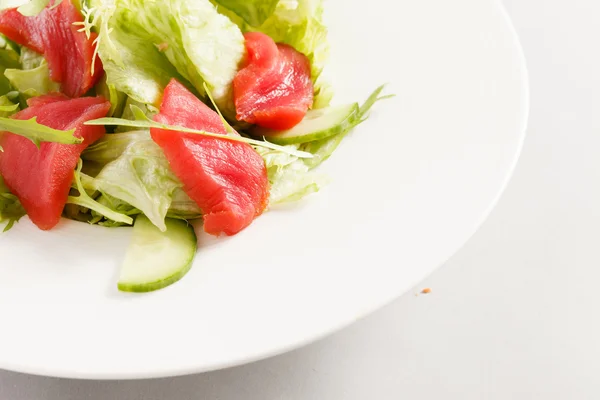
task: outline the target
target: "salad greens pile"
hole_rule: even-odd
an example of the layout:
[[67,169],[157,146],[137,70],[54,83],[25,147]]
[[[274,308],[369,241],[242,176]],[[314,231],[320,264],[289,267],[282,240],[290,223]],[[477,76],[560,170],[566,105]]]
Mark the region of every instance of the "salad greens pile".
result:
[[81,27],[89,36],[92,31],[98,32],[97,49],[108,77],[108,83],[138,102],[158,105],[162,91],[172,76],[206,99],[205,83],[212,93],[217,105],[226,116],[233,116],[235,112],[231,94],[231,83],[244,57],[245,52],[243,32],[258,31],[270,36],[277,42],[286,43],[308,56],[315,85],[315,102],[319,108],[328,105],[332,94],[327,84],[322,81],[321,74],[328,57],[327,30],[322,21],[323,8],[321,0],[220,0],[212,3],[207,0],[194,1],[182,0],[148,1],[142,0],[90,0],[82,6],[85,20]]
[[[230,122],[238,130],[226,138],[250,143],[265,161],[271,186],[270,205],[298,200],[320,188],[327,179],[313,170],[329,157],[352,128],[362,122],[375,102],[381,98],[382,87],[378,88],[341,132],[323,139],[283,146],[270,143],[262,137],[252,136],[246,124],[236,123],[231,84],[245,57],[244,32],[263,32],[278,42],[289,44],[309,58],[315,91],[314,109],[329,107],[333,92],[322,74],[329,55],[326,27],[323,22],[323,0],[81,0],[78,4],[85,20],[76,27],[90,38],[95,35],[96,52],[93,56],[101,59],[106,75],[92,91],[110,100],[111,108],[108,117],[90,123],[106,125],[108,134],[87,148],[76,171],[72,190],[64,214],[69,218],[107,226],[131,225],[133,216],[141,214],[162,231],[166,230],[165,217],[188,220],[201,217],[201,210],[183,191],[182,184],[173,173],[161,148],[150,139],[149,127],[181,131],[185,128],[155,123],[152,118],[158,111],[164,88],[173,76],[196,95],[220,113],[232,133]],[[28,138],[38,145],[42,142],[79,143],[71,131],[60,131],[38,124],[34,118],[26,121],[10,119],[12,114],[27,107],[26,99],[57,91],[59,86],[50,79],[48,66],[42,55],[15,44],[0,34],[0,131],[8,131]],[[0,180],[0,221],[7,221],[7,230],[23,215],[23,208]],[[0,0],[0,8],[20,6],[19,11],[26,16],[37,15],[51,0]],[[187,131],[210,136],[215,134],[187,129]]]

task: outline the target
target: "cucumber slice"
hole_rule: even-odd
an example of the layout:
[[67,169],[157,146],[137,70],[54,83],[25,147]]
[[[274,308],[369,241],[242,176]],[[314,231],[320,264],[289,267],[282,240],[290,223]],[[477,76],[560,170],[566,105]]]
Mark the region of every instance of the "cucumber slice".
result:
[[283,131],[274,130],[262,128],[255,128],[252,132],[253,136],[264,137],[270,142],[281,145],[304,143],[325,139],[345,131],[351,127],[358,117],[359,111],[359,107],[358,103],[313,110],[309,110],[303,120],[297,125],[291,129]]
[[131,240],[121,272],[118,284],[118,289],[127,292],[148,292],[158,290],[177,282],[190,270],[197,248],[197,240],[193,227],[185,221],[167,218],[165,222],[167,228],[166,232],[161,232],[147,217],[140,215],[136,219]]

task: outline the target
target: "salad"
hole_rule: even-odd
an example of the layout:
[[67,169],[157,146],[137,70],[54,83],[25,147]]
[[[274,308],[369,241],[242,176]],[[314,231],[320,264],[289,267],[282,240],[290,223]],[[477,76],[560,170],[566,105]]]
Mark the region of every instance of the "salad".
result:
[[319,190],[324,180],[315,169],[329,158],[350,131],[365,120],[372,106],[382,98],[382,85],[364,102],[330,107],[333,92],[323,73],[329,50],[321,0],[0,0],[0,222],[8,232],[25,214],[41,230],[52,230],[62,217],[109,228],[133,226],[132,237],[117,286],[123,291],[144,292],[160,289],[180,280],[190,268],[197,250],[196,234],[189,221],[202,219],[204,231],[212,235],[234,235],[249,226],[255,218],[277,204],[296,201]]

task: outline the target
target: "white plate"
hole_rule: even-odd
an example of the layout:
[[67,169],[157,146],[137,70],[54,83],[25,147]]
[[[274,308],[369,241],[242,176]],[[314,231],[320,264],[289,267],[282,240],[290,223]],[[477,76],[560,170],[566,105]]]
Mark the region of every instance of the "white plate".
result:
[[201,246],[193,270],[178,284],[150,295],[123,295],[116,290],[116,275],[128,241],[129,229],[111,230],[64,221],[52,232],[37,231],[26,219],[0,238],[0,300],[3,322],[0,331],[0,368],[54,376],[119,379],[166,376],[212,370],[255,360],[298,347],[343,327],[401,295],[450,257],[474,232],[493,207],[514,168],[524,136],[528,107],[528,90],[526,70],[518,40],[500,3],[494,0],[372,0],[368,2],[341,0],[327,2],[334,62],[332,70],[338,90],[337,100],[362,99],[381,82],[390,82],[389,90],[399,96],[378,105],[370,120],[355,131],[325,167],[334,183],[297,207],[268,212],[237,237],[224,239],[200,238]]

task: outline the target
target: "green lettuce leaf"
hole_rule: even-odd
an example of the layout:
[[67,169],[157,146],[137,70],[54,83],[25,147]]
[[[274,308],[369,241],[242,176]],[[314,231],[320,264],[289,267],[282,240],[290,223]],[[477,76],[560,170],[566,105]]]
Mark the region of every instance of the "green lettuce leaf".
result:
[[[126,100],[125,105],[123,111],[121,115],[121,119],[129,120],[132,121],[136,120],[136,116],[133,111],[139,109],[147,118],[152,120],[155,115],[159,112],[159,109],[149,104],[140,103],[132,98],[128,97]],[[115,132],[125,132],[129,131],[136,130],[136,127],[120,126],[115,127]]]
[[122,114],[126,106],[126,102],[129,100],[125,93],[118,91],[114,85],[106,83],[106,75],[104,75],[101,81],[97,84],[95,88],[97,94],[102,96],[110,101],[111,107],[107,115],[109,117],[120,117]]
[[[170,207],[175,189],[182,187],[181,183],[172,172],[162,150],[150,137],[149,132],[146,132],[146,136],[130,143],[119,157],[105,166],[95,179],[96,186],[99,191],[112,197],[123,201],[140,210],[162,231],[166,231],[165,218]],[[117,136],[122,134],[113,134],[112,136]]]
[[5,224],[3,231],[7,231],[26,214],[24,209],[20,203],[16,196],[12,195],[4,183],[1,175],[0,177],[0,224]]
[[21,64],[20,65],[19,55],[17,52],[9,48],[0,48],[0,95],[3,95],[7,93],[12,90],[9,80],[4,75],[4,73],[7,69],[20,68]]
[[79,193],[79,196],[69,196],[67,200],[67,204],[73,204],[93,211],[114,222],[123,224],[132,225],[134,219],[124,214],[116,211],[98,202],[91,197],[90,197],[82,183],[81,175],[82,163],[81,158],[74,173],[74,182]]
[[115,16],[97,14],[96,20],[100,22],[107,22],[100,25],[97,45],[98,53],[102,61],[107,79],[107,84],[114,86],[117,90],[126,94],[140,103],[159,104],[162,97],[162,93],[172,76],[184,83],[185,79],[177,72],[177,68],[170,63],[168,59],[138,27],[128,26],[127,21],[121,22],[120,13]]
[[82,154],[82,159],[85,161],[91,161],[103,165],[103,166],[119,158],[127,148],[134,143],[148,139],[148,131],[138,130],[121,133],[104,135],[104,137],[88,147]]
[[[168,211],[167,217],[185,220],[191,220],[199,218],[202,216],[200,209],[194,201],[193,202],[182,189],[179,188],[174,191],[172,198],[171,206]],[[123,200],[115,198],[107,194],[101,194],[95,201],[114,211],[130,216],[141,214],[143,212]],[[102,215],[92,210],[90,215],[86,216],[84,220],[92,224],[96,224],[109,227],[114,227],[123,226],[123,223],[108,220]]]
[[[82,170],[79,174],[81,187],[95,203],[101,207],[100,211],[75,204],[67,204],[64,211],[63,215],[68,218],[87,223],[110,227],[117,227],[129,225],[129,223],[114,220],[106,217],[106,211],[101,211],[107,209],[115,213],[131,217],[142,212],[125,202],[98,191],[95,178],[83,172],[86,168],[88,163],[84,163]],[[73,182],[73,188],[79,193],[77,182]]]
[[28,97],[34,97],[54,92],[60,91],[60,85],[50,79],[48,64],[47,64],[45,60],[37,67],[32,69],[6,69],[4,74],[14,89],[22,93]]
[[[9,95],[11,101],[16,101],[21,103],[25,107],[27,98],[59,90],[59,85],[51,81],[49,75],[49,70],[43,57],[39,54],[26,48],[21,48],[19,53],[7,42],[5,43],[0,43],[0,95]],[[2,112],[0,116],[8,116],[6,113]]]
[[[0,49],[11,50],[15,51],[18,54],[21,50],[21,46],[20,46],[16,43],[5,36],[1,34],[0,35]],[[0,0],[0,10],[4,9],[3,5],[3,1],[7,1],[5,0]]]
[[83,29],[88,31],[93,28],[99,32],[98,50],[106,72],[108,82],[137,101],[157,105],[160,100],[162,91],[172,76],[196,90],[199,95],[204,95],[203,83],[207,83],[220,106],[231,110],[231,83],[244,54],[244,39],[238,27],[216,11],[215,7],[207,0],[169,0],[161,1],[127,0],[90,0],[90,8],[83,8],[88,20]]
[[18,111],[19,105],[12,101],[11,98],[15,100],[18,95],[14,92],[6,95],[0,96],[0,117],[8,117]]
[[167,217],[186,220],[191,220],[199,218],[203,215],[198,205],[184,192],[183,188],[177,188],[174,192],[172,198],[171,206],[167,214]]
[[[257,147],[255,150],[264,158],[267,169],[268,177],[270,184],[270,195],[269,204],[274,205],[296,201],[300,200],[308,195],[319,191],[326,182],[325,176],[310,171],[308,166],[300,159],[292,155],[279,151]],[[290,148],[298,146],[291,145]]]
[[[119,213],[129,216],[141,214],[141,211],[121,200],[112,197],[106,194],[102,194],[95,200],[100,204],[107,208]],[[90,213],[91,219],[88,219],[87,222],[107,227],[118,227],[128,225],[120,222],[105,218],[105,216],[92,209]]]
[[215,3],[230,10],[245,21],[249,25],[255,27],[260,27],[274,12],[280,0],[214,0]]
[[25,137],[32,141],[38,148],[42,142],[52,142],[64,144],[78,144],[83,142],[83,139],[74,137],[75,129],[67,130],[66,131],[54,129],[41,124],[37,123],[37,117],[34,117],[28,120],[19,120],[8,118],[0,117],[0,132],[8,132]]
[[105,204],[115,210],[124,210],[128,213],[143,213],[160,229],[165,229],[164,220],[165,216],[182,219],[191,219],[198,218],[201,213],[196,203],[192,201],[182,189],[182,185],[170,169],[169,164],[161,149],[151,140],[148,130],[144,131],[133,131],[107,135],[102,139],[91,146],[82,154],[82,158],[87,162],[105,165],[94,180],[93,186],[94,190],[99,190],[103,195]]

